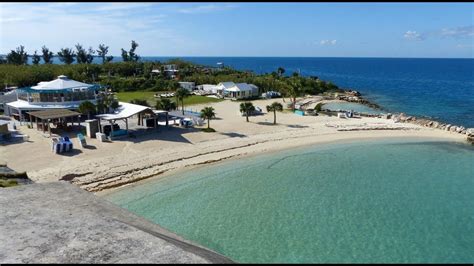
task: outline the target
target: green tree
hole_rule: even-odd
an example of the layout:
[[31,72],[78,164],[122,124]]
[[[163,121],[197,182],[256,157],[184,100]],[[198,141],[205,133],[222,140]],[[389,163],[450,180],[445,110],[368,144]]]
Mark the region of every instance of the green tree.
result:
[[87,114],[88,118],[89,120],[90,118],[90,114],[96,110],[96,107],[92,102],[88,101],[83,101],[79,106],[79,111],[83,114]]
[[279,67],[277,70],[278,76],[280,77],[285,73],[285,69],[283,67]]
[[85,49],[80,44],[76,44],[76,60],[78,64],[81,64],[86,63],[87,59],[87,53]]
[[128,52],[122,48],[121,50],[122,52],[122,58],[124,62],[128,62],[129,61],[134,62],[138,62],[139,58],[140,58],[135,52],[136,48],[138,47],[138,43],[136,43],[133,39],[131,43],[131,48]]
[[68,48],[61,48],[61,49],[57,54],[59,58],[60,61],[68,65],[72,64],[74,62],[74,58],[76,55],[74,51],[72,49]]
[[175,94],[178,104],[180,100],[181,101],[182,111],[183,116],[184,114],[184,99],[189,96],[189,91],[183,88],[180,88],[176,90]]
[[155,109],[169,111],[177,109],[176,108],[176,103],[166,98],[164,98],[158,101],[157,102],[155,107],[157,108]]
[[112,61],[113,57],[114,56],[107,56],[109,47],[104,44],[100,44],[98,50],[97,49],[98,56],[102,58],[102,61],[103,65],[104,63]]
[[43,46],[42,49],[42,57],[45,65],[46,64],[52,64],[53,54],[54,56],[53,52],[50,52],[48,48],[45,46]]
[[129,60],[128,52],[126,51],[122,48],[121,51],[122,60],[125,62],[128,62]]
[[117,100],[113,100],[111,104],[110,103],[110,108],[115,111],[120,105],[118,101]]
[[298,76],[294,76],[290,78],[289,78],[287,82],[287,94],[290,96],[292,105],[292,111],[294,111],[295,110],[296,98],[301,95],[302,91],[301,84],[300,80]]
[[24,50],[24,46],[20,45],[20,46],[15,49],[17,50],[11,50],[11,52],[7,54],[6,59],[8,64],[23,65],[27,65],[28,59],[28,55],[26,51]]
[[250,113],[254,112],[255,110],[255,109],[254,105],[250,102],[245,102],[240,104],[240,111],[241,113],[245,113],[246,117],[246,121],[249,122],[249,117]]
[[32,62],[34,65],[38,65],[41,59],[41,56],[38,55],[36,49],[32,57]]
[[273,124],[276,124],[276,113],[277,111],[281,112],[283,109],[283,107],[281,103],[277,102],[273,102],[271,105],[267,105],[266,108],[268,112],[273,112],[274,114],[274,120]]
[[106,92],[102,93],[97,105],[98,112],[105,113],[109,112],[111,109],[115,109],[114,110],[119,107],[118,102],[112,93],[106,91]]
[[92,47],[89,47],[86,57],[86,62],[87,64],[91,64],[93,61],[95,52]]
[[90,46],[88,50],[87,50],[82,47],[82,45],[78,44],[75,45],[77,51],[76,56],[76,60],[78,64],[91,64],[93,61],[95,51]]
[[216,114],[214,108],[212,107],[206,107],[201,110],[201,112],[200,117],[208,120],[207,127],[209,130],[210,126],[210,119],[214,118]]
[[133,40],[132,39],[131,45],[131,49],[129,51],[129,57],[130,61],[138,62],[136,61],[138,61],[140,57],[135,53],[136,48],[139,46],[138,43],[137,43]]

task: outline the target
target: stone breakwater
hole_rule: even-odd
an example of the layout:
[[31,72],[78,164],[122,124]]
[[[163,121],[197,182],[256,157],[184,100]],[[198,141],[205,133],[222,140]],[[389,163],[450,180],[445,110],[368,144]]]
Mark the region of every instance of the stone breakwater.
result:
[[[462,126],[439,122],[439,121],[424,118],[413,116],[408,116],[402,112],[398,114],[394,114],[392,118],[397,122],[406,123],[410,123],[426,127],[438,129],[461,134],[467,135],[467,141],[474,145],[474,128],[466,128]],[[382,109],[380,106],[365,99],[361,96],[360,92],[353,90],[346,90],[344,95],[338,95],[336,99],[345,101],[350,102],[362,104],[371,108],[378,109]],[[360,114],[361,116],[372,117],[389,118],[391,117],[386,115],[380,114]]]
[[352,90],[346,90],[348,91],[344,91],[344,95],[338,95],[337,94],[336,99],[346,101],[346,102],[357,103],[362,104],[371,108],[376,109],[382,109],[379,105],[371,102],[365,99],[361,96],[360,92]]

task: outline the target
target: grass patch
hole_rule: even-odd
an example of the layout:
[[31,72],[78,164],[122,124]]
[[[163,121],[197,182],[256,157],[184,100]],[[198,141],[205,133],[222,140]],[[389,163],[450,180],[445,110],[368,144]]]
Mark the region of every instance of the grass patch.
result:
[[208,133],[212,132],[216,132],[216,130],[212,128],[204,128],[200,130],[204,131],[202,132],[207,132]]
[[135,99],[144,100],[146,100],[150,106],[154,106],[156,104],[156,100],[154,96],[155,92],[156,94],[158,92],[144,91],[137,91],[135,92],[118,92],[116,93],[118,100],[124,102],[128,102],[128,103]]
[[19,185],[17,184],[19,183],[15,180],[11,180],[3,178],[0,178],[0,187],[11,187]]
[[[158,99],[160,98],[154,98],[154,94],[166,93],[164,92],[138,91],[135,92],[117,92],[116,94],[119,101],[126,102],[130,102],[135,99],[144,100],[151,106],[155,106]],[[217,102],[223,101],[223,99],[218,99],[204,96],[196,95],[192,95],[186,98],[185,98],[184,102],[185,106],[201,104]],[[170,100],[175,102],[176,98],[171,96]]]
[[197,95],[192,95],[186,98],[185,97],[184,104],[187,105],[194,105],[208,103],[219,102],[224,100],[222,99],[220,99],[203,96]]

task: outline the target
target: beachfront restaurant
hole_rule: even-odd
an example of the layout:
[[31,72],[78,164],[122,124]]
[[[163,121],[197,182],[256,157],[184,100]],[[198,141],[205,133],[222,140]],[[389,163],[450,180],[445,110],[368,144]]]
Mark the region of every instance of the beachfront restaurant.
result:
[[89,84],[73,80],[64,75],[60,75],[54,80],[46,82],[39,82],[36,86],[19,88],[16,90],[17,100],[5,104],[5,115],[11,116],[20,122],[31,121],[29,117],[28,112],[58,109],[77,110],[82,102],[89,101],[95,104],[100,90],[102,90],[102,86],[95,84]]

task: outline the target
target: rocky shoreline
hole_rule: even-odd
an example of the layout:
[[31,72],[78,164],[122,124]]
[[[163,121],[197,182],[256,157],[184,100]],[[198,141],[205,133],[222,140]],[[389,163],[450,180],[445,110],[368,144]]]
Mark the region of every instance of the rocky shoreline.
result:
[[[389,119],[391,118],[397,122],[405,123],[409,123],[419,125],[426,127],[438,129],[461,134],[466,135],[467,141],[474,145],[474,128],[466,128],[463,126],[455,125],[421,117],[413,116],[408,116],[404,113],[388,114],[377,114],[379,115],[361,113],[360,116],[373,117],[377,117]],[[383,110],[383,108],[377,104],[371,102],[363,97],[360,92],[353,90],[345,90],[343,95],[337,95],[336,99],[348,102],[361,104],[374,109]]]

